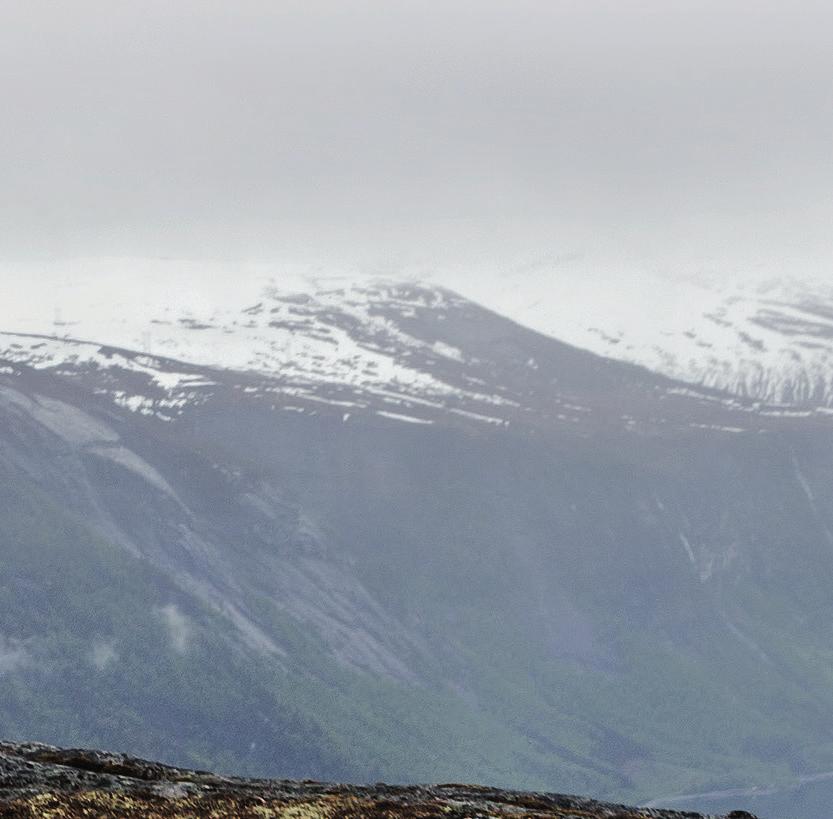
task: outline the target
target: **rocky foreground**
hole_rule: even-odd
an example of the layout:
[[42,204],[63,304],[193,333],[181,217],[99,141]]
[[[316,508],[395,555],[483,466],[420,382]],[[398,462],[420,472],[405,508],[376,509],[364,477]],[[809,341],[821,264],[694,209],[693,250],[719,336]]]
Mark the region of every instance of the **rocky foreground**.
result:
[[[591,819],[706,819],[698,814],[606,804],[571,796],[498,790],[484,787],[449,784],[433,786],[354,786],[278,780],[248,780],[180,769],[122,755],[91,750],[63,749],[39,744],[0,743],[0,817],[37,817],[47,819],[68,819],[72,817],[142,817],[146,819],[171,819],[175,817],[279,817],[287,819],[352,819],[356,817],[442,817],[446,819],[485,817]],[[734,812],[724,819],[755,819],[748,813]]]

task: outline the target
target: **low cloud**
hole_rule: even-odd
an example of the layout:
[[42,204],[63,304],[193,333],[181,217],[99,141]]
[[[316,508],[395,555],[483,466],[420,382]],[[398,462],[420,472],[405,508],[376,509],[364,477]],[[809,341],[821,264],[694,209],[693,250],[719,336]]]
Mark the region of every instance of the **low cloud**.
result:
[[114,641],[99,638],[94,641],[90,651],[90,661],[97,670],[101,671],[105,670],[119,659],[119,655],[115,647]]
[[171,603],[155,609],[167,628],[172,648],[178,653],[184,653],[188,650],[192,629],[190,619],[180,611],[175,604]]
[[30,663],[32,658],[28,650],[22,641],[0,635],[0,675],[2,675],[14,672],[24,667]]

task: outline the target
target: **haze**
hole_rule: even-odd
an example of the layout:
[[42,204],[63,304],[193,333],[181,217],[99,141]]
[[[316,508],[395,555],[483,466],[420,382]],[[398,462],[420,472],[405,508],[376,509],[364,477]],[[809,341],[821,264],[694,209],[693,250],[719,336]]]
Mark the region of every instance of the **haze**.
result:
[[44,259],[117,256],[218,260],[282,262],[304,260],[388,273],[403,270],[461,277],[556,266],[581,257],[580,273],[709,272],[719,276],[826,275],[833,253],[829,227],[833,210],[832,7],[822,2],[492,2],[240,2],[48,3],[4,2],[0,30],[0,92],[6,123],[0,135],[2,269],[38,271]]

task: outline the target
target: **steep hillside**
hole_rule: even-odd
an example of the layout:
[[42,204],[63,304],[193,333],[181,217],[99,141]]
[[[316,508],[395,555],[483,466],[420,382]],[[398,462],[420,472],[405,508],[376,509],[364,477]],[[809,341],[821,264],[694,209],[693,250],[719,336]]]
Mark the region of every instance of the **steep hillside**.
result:
[[[0,364],[0,666],[5,694],[0,705],[0,734],[11,739],[118,748],[168,762],[244,774],[354,781],[476,781],[632,801],[760,784],[785,786],[833,768],[831,667],[833,592],[833,419],[825,412],[770,406],[680,384],[635,367],[600,358],[536,334],[444,290],[377,285],[302,301],[271,291],[213,329],[180,325],[175,338],[240,332],[330,345],[357,348],[353,366],[315,373],[315,356],[207,365],[194,356],[180,360],[87,340],[5,334]],[[364,366],[374,355],[386,358],[385,375]]]

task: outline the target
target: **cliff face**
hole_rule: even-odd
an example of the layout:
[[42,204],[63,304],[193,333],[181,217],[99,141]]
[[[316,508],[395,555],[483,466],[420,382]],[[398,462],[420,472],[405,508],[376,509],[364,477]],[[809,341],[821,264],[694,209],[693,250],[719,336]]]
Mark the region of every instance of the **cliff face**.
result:
[[[514,817],[561,817],[575,819],[705,819],[698,814],[662,810],[631,808],[570,796],[521,792],[452,784],[432,786],[361,786],[325,784],[306,781],[240,779],[175,768],[123,755],[89,750],[66,750],[34,743],[0,743],[0,816],[63,819],[78,817],[281,817],[296,819],[349,819],[361,817]],[[748,813],[734,812],[724,819],[755,819]]]

